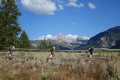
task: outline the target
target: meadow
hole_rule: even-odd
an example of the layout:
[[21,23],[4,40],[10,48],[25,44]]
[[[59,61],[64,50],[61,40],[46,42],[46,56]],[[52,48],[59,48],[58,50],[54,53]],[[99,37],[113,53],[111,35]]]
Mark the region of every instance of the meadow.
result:
[[0,52],[0,80],[120,80],[120,52],[118,51],[98,51],[94,52],[94,56],[91,58],[90,58],[87,56],[88,52],[55,52],[55,55],[53,59],[48,62],[47,59],[50,55],[50,53],[48,52],[42,52],[24,51],[14,51],[13,54],[13,59],[11,60],[6,59],[7,55],[7,52]]

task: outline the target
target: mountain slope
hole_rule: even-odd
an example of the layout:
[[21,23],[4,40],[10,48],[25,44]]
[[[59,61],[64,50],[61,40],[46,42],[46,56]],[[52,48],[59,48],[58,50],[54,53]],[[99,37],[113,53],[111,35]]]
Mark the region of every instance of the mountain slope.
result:
[[88,45],[95,46],[96,47],[100,47],[109,48],[116,45],[116,41],[120,40],[120,26],[116,26],[116,27],[111,28],[105,31],[100,33],[93,37],[88,41]]
[[118,41],[115,46],[114,46],[110,48],[116,49],[120,49],[120,41]]
[[111,28],[103,32],[99,33],[91,38],[89,40],[87,44],[88,45],[84,45],[74,48],[77,49],[87,49],[92,46],[100,48],[120,48],[120,44],[119,46],[120,42],[117,41],[120,41],[120,26],[116,26],[116,27]]

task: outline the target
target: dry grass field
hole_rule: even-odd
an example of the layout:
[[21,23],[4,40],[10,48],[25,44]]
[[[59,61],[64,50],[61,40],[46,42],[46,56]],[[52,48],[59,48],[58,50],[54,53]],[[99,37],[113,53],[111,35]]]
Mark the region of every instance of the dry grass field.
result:
[[7,53],[5,52],[0,52],[0,80],[120,80],[120,52],[106,51],[97,51],[95,52],[93,57],[91,58],[87,57],[87,53],[83,52],[79,53],[75,52],[55,52],[55,55],[53,59],[48,62],[47,61],[48,56],[49,58],[50,53],[48,52],[41,52],[23,51],[16,51],[14,52],[13,53],[13,58],[12,60],[8,60],[6,59]]

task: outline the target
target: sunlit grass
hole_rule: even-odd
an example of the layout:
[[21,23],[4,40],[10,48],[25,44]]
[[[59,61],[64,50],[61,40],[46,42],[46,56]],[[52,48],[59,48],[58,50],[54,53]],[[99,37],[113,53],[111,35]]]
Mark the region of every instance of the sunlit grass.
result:
[[50,54],[49,52],[38,52],[16,51],[14,52],[13,53],[13,60],[11,61],[7,60],[6,57],[6,52],[0,52],[0,80],[119,80],[120,78],[120,53],[118,52],[109,52],[103,51],[95,52],[93,58],[89,58],[87,57],[87,53],[83,52],[82,53],[72,52],[55,52],[55,55],[53,59],[48,62],[47,63],[47,58],[49,58]]

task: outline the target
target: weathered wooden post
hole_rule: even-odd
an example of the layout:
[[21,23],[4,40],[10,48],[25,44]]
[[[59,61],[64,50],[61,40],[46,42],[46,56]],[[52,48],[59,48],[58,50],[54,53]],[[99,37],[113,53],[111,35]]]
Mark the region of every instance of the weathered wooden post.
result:
[[8,58],[10,60],[14,59],[13,58],[12,53],[13,55],[12,51],[13,47],[9,47]]
[[89,56],[90,58],[94,56],[93,55],[94,47],[90,47],[92,48],[89,48]]
[[54,45],[50,51],[50,55],[48,59],[47,57],[47,62],[48,62],[53,59],[55,50],[55,46]]

